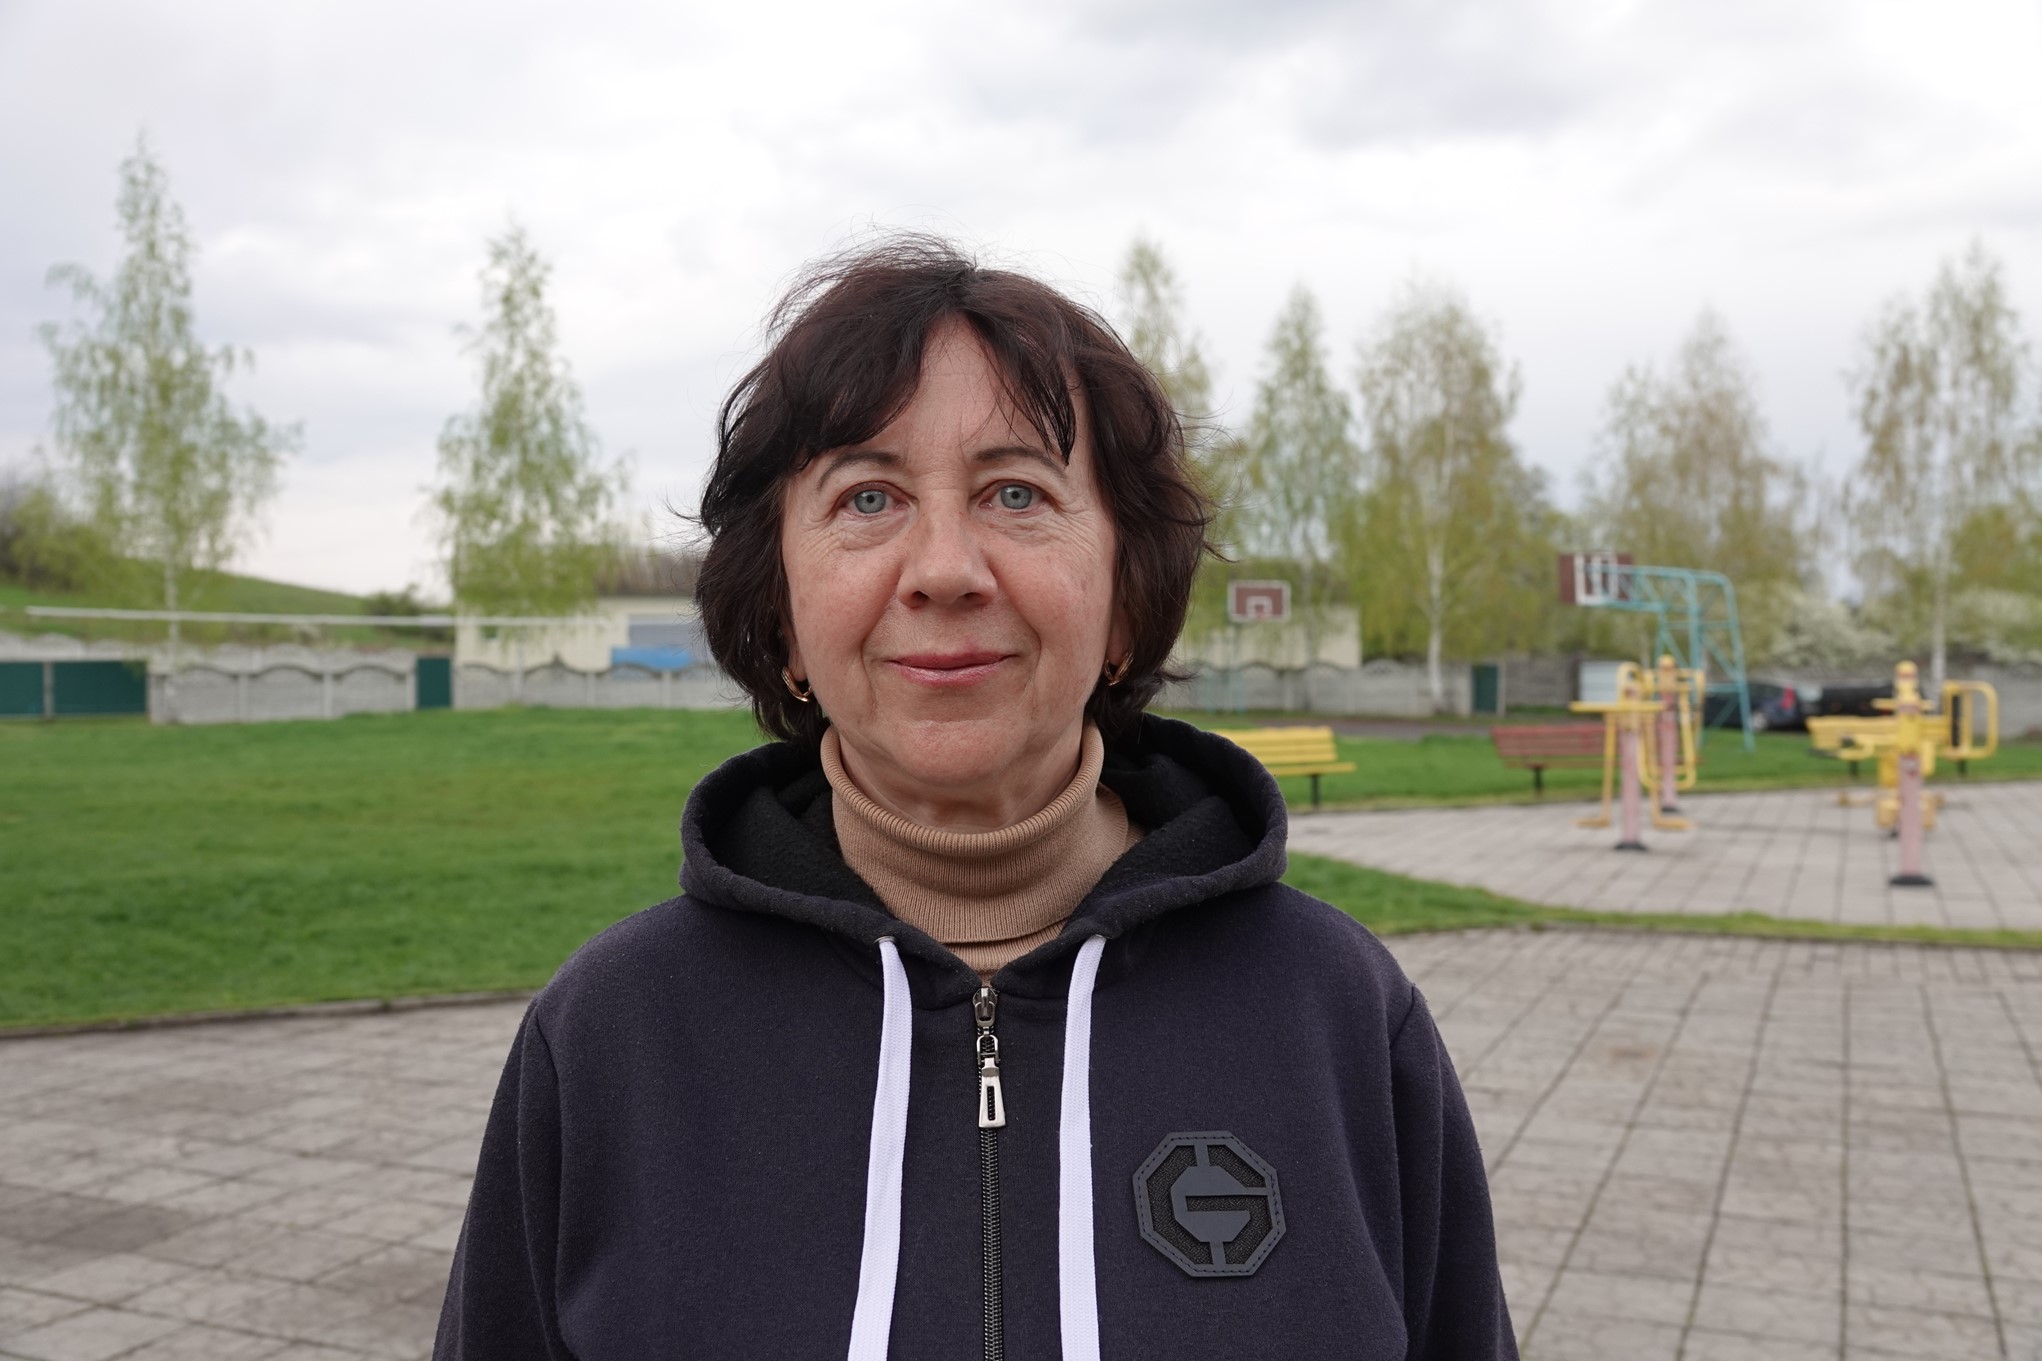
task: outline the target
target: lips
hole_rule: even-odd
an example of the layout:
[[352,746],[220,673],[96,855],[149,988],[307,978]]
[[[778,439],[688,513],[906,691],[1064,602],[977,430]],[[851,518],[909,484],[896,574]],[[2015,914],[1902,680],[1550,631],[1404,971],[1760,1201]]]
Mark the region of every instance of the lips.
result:
[[1009,654],[986,650],[966,650],[953,652],[929,652],[904,655],[889,659],[887,664],[901,677],[919,685],[943,689],[964,688],[979,683],[996,672]]

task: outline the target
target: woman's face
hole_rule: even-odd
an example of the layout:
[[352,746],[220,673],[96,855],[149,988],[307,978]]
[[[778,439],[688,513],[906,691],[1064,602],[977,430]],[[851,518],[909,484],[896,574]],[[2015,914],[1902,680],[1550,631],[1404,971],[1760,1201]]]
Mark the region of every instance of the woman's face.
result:
[[1063,787],[1075,769],[1086,701],[1106,662],[1126,650],[1114,603],[1115,529],[1096,482],[1084,409],[1068,464],[1005,399],[996,373],[963,323],[940,325],[928,338],[919,389],[900,417],[867,443],[823,453],[789,482],[783,505],[781,548],[791,605],[790,671],[808,681],[839,734],[850,771],[867,793],[919,821],[960,826],[998,826],[1031,814]]

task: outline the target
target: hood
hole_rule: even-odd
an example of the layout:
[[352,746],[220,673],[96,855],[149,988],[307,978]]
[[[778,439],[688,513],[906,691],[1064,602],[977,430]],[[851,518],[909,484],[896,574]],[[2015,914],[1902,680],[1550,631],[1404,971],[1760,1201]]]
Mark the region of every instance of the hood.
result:
[[[1287,817],[1281,793],[1261,764],[1235,744],[1186,723],[1148,715],[1130,736],[1108,746],[1101,781],[1118,796],[1146,835],[1114,864],[1076,909],[1062,935],[1002,969],[993,982],[1002,991],[1034,992],[1030,985],[1062,964],[1091,936],[1115,939],[1169,911],[1278,881],[1286,869]],[[942,944],[892,916],[873,891],[845,865],[837,848],[829,787],[815,753],[789,743],[773,743],[732,758],[696,785],[683,813],[681,886],[692,897],[727,908],[769,914],[813,925],[869,949],[890,936],[902,954],[933,966],[946,1002],[976,989],[978,977]]]

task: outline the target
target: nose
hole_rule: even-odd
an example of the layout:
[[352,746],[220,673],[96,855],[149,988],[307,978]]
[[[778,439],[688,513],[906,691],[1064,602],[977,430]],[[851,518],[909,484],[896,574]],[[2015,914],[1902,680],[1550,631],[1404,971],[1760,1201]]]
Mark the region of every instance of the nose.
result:
[[901,603],[909,606],[975,604],[990,599],[996,586],[979,528],[967,508],[936,502],[922,505],[906,538],[897,594]]

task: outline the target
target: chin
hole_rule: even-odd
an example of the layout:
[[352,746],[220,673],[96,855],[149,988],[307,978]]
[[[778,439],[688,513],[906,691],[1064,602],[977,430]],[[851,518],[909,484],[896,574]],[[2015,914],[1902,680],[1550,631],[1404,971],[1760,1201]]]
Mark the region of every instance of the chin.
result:
[[1018,730],[1011,719],[999,715],[973,718],[942,718],[913,721],[897,729],[891,755],[901,769],[933,788],[967,788],[995,780],[1024,750],[1028,733]]

